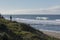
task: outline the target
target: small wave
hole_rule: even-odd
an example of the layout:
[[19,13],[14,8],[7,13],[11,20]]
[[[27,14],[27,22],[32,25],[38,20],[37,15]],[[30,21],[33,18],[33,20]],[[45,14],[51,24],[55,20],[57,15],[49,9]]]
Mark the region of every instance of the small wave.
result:
[[[54,20],[40,20],[30,19],[18,18],[13,18],[14,21],[25,23],[30,24],[39,24],[40,26],[40,22],[41,23],[45,25],[47,24],[52,25],[60,25],[60,21],[58,22]],[[38,29],[42,31],[46,31],[53,32],[60,33],[60,31],[56,31],[48,30]],[[5,18],[8,19],[10,18]]]
[[60,19],[56,19],[56,21],[60,21]]
[[40,20],[30,19],[18,18],[13,19],[20,22],[22,22],[30,24],[45,24],[56,25],[60,25],[60,21],[52,20]]
[[[52,20],[40,20],[30,19],[18,18],[13,18],[13,21],[21,22],[29,24],[39,24],[50,25],[60,25],[60,21]],[[9,21],[9,18],[5,18],[8,19]]]
[[49,18],[47,17],[36,17],[36,19],[41,20],[47,20]]
[[60,31],[56,31],[50,30],[39,29],[40,31],[44,31],[51,32],[60,33]]

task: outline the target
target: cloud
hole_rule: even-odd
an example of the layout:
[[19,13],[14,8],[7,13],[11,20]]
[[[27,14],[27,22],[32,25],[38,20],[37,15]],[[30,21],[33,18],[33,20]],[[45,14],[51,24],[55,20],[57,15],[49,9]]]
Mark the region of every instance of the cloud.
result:
[[56,13],[60,14],[60,6],[55,6],[53,7],[45,8],[33,9],[26,9],[14,10],[0,10],[0,13],[5,14],[38,14],[36,13],[41,14],[58,14]]

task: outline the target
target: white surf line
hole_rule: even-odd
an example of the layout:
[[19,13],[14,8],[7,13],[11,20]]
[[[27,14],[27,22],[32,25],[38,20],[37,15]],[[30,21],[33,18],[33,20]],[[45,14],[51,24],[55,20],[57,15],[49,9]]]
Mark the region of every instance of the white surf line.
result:
[[[17,19],[14,18],[13,21],[22,22],[22,23],[33,24],[39,24],[39,23],[52,25],[60,25],[60,21],[52,20],[37,20],[31,19],[33,20],[29,19],[19,19],[21,18]],[[56,31],[48,30],[39,29],[40,31],[44,31],[51,32],[60,33],[60,31]],[[5,19],[10,20],[8,18]]]
[[56,31],[50,30],[38,29],[41,31],[51,32],[60,33],[60,31]]
[[[21,23],[32,24],[38,24],[49,25],[60,25],[60,20],[39,20],[29,19],[17,18],[13,18],[12,21],[23,22]],[[11,19],[7,18],[5,19],[9,20]]]
[[24,23],[31,24],[44,24],[55,25],[60,25],[60,21],[52,20],[38,20],[30,19],[26,19],[18,18],[20,19],[15,19],[15,21]]

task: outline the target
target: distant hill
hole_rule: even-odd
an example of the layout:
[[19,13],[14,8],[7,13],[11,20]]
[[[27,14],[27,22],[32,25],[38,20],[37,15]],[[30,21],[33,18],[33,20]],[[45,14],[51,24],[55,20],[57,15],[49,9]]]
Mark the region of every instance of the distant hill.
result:
[[35,29],[29,25],[28,24],[20,23],[19,23],[15,21],[10,21],[3,18],[0,18],[0,40],[60,40],[60,39],[59,39],[52,37],[49,36],[40,31]]

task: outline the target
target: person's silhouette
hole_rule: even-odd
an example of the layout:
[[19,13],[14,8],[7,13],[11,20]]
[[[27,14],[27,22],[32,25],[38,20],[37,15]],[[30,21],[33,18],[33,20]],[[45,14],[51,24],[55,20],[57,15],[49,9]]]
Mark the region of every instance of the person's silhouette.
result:
[[12,21],[12,16],[10,14],[10,21]]

